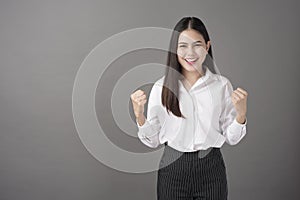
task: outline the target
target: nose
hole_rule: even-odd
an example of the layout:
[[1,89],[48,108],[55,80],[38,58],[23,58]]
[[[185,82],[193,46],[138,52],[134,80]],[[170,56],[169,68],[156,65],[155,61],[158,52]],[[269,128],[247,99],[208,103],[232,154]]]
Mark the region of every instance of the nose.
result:
[[186,56],[189,57],[190,56],[191,57],[195,55],[195,52],[193,47],[189,46],[186,51]]

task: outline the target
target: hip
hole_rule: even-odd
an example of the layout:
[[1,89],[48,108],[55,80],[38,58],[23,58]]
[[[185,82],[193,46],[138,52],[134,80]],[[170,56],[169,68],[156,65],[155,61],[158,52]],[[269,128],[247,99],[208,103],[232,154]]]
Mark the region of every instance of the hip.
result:
[[165,146],[163,154],[160,160],[159,167],[159,169],[179,166],[182,168],[184,165],[187,170],[190,166],[199,166],[203,168],[207,167],[207,168],[211,167],[215,164],[221,164],[225,169],[225,164],[222,153],[220,148],[214,147],[212,147],[206,150],[200,150],[192,152],[182,152],[175,149],[165,144]]

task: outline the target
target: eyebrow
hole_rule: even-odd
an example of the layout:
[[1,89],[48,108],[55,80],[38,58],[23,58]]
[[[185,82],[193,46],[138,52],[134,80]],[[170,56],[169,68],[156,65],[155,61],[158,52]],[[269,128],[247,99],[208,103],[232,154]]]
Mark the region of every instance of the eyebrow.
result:
[[[196,41],[192,43],[202,43],[202,41],[198,40],[200,41]],[[177,44],[188,44],[185,42],[180,42]]]

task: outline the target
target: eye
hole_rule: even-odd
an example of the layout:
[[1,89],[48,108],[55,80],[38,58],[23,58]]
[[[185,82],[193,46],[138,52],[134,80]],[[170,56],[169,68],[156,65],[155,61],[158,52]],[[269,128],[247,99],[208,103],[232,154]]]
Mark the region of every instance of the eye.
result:
[[178,47],[182,47],[180,48],[185,47],[186,47],[186,45],[181,45]]

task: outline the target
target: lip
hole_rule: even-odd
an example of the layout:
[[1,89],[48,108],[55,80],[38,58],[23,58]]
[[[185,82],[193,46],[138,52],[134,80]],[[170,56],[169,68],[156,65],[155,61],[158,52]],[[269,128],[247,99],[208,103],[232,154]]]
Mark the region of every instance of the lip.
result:
[[195,59],[189,59],[194,61],[188,61],[187,59],[183,59],[190,65],[191,65],[195,64],[198,59],[199,58]]
[[196,58],[184,58],[187,59],[191,59],[189,60],[197,59],[199,58],[194,57]]
[[187,60],[191,60],[191,62],[193,62],[199,59],[197,58],[185,58],[186,62]]

